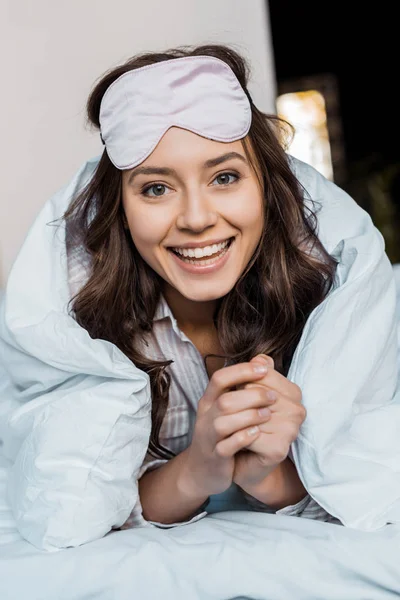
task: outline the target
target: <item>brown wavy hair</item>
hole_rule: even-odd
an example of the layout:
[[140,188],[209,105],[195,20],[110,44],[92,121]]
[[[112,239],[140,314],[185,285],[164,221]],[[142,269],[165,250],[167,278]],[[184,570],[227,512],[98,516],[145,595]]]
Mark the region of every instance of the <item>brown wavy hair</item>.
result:
[[[160,53],[142,53],[105,73],[94,86],[87,101],[88,124],[100,130],[99,116],[101,100],[111,84],[124,73],[154,63],[180,57],[206,55],[218,58],[228,64],[235,74],[251,103],[252,122],[249,134],[242,142],[247,157],[258,176],[264,199],[264,226],[259,243],[246,268],[230,292],[218,301],[213,321],[228,365],[249,361],[259,353],[271,355],[279,372],[286,376],[307,319],[313,309],[323,301],[333,284],[337,262],[326,251],[317,236],[316,213],[304,204],[305,192],[290,167],[290,160],[285,152],[280,131],[282,123],[275,115],[268,115],[255,108],[247,88],[250,69],[245,59],[231,47],[213,44],[194,47],[183,46]],[[152,400],[152,426],[148,450],[154,455],[169,458],[175,455],[159,443],[159,432],[168,406],[170,379],[168,368],[174,358],[158,362],[138,348],[145,334],[152,330],[153,317],[163,288],[163,280],[141,257],[124,222],[122,203],[122,172],[112,165],[105,148],[92,178],[73,200],[65,214],[67,251],[82,251],[90,259],[86,282],[71,300],[71,312],[78,323],[87,330],[91,337],[104,339],[114,343],[138,368],[149,374]]]

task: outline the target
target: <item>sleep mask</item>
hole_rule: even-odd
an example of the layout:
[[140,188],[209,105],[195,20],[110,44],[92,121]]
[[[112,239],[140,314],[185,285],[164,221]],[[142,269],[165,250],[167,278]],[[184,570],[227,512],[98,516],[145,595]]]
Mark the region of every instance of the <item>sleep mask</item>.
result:
[[99,117],[101,130],[101,138],[111,162],[119,169],[124,170],[135,167],[149,156],[167,130],[173,126],[180,127],[207,138],[222,142],[231,142],[243,138],[249,131],[252,117],[250,101],[232,70],[223,60],[209,56],[194,56],[168,60],[156,63],[126,72],[112,83],[102,98]]

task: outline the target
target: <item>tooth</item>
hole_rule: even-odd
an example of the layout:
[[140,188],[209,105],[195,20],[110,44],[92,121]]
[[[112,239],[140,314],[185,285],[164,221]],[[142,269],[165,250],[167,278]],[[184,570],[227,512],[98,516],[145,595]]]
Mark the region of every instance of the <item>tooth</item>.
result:
[[225,248],[228,243],[227,239],[225,242],[202,248],[188,249],[184,249],[174,248],[179,254],[185,257],[196,258],[201,258],[207,256],[211,256],[219,252]]

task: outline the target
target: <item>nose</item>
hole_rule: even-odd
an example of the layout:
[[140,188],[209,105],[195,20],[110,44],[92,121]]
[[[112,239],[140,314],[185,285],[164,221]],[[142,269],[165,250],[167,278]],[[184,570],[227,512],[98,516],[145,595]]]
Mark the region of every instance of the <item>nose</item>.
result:
[[199,189],[193,190],[186,192],[182,200],[182,207],[179,213],[176,224],[179,229],[183,229],[190,230],[194,232],[200,232],[216,223],[217,219],[217,213],[211,199]]

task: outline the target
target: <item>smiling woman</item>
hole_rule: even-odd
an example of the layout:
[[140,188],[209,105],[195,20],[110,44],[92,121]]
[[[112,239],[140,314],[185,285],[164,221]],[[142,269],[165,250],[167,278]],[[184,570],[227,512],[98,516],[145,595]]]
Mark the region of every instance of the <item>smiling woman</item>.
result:
[[[257,110],[247,90],[248,66],[239,54],[226,46],[209,45],[138,55],[104,75],[95,85],[87,102],[88,121],[99,130],[105,147],[102,155],[86,163],[71,182],[46,204],[23,248],[10,279],[0,317],[0,349],[9,381],[5,387],[21,403],[8,418],[9,455],[14,453],[9,495],[21,534],[41,549],[76,546],[106,534],[111,528],[170,527],[197,520],[218,508],[259,510],[373,529],[398,520],[398,472],[394,473],[400,453],[393,396],[397,379],[393,274],[378,233],[370,219],[349,196],[309,166],[287,155],[280,142],[280,119]],[[375,422],[385,434],[377,440]],[[59,229],[47,227],[58,219]]]
[[[212,327],[212,314],[216,311],[217,299],[225,297],[233,287],[250,260],[260,240],[263,228],[263,195],[256,174],[247,161],[241,141],[226,143],[214,141],[177,127],[172,127],[166,132],[153,152],[140,166],[122,173],[122,204],[133,242],[142,257],[162,279],[164,295],[180,323],[195,324],[200,328]],[[196,322],[185,309],[185,302],[180,302],[181,297],[196,302]],[[165,178],[156,180],[153,174],[163,174]],[[184,259],[184,248],[193,248]],[[201,257],[203,247],[208,248],[205,257]],[[152,228],[145,226],[151,221]]]
[[[101,127],[101,137],[106,146],[93,179],[66,212],[68,249],[83,247],[91,257],[92,265],[90,276],[73,301],[74,317],[92,336],[107,339],[122,349],[138,367],[149,373],[151,379],[153,425],[149,448],[163,457],[171,456],[171,452],[160,445],[157,439],[168,404],[169,360],[157,361],[139,351],[141,336],[151,330],[155,311],[161,297],[165,300],[182,330],[190,332],[193,339],[206,335],[214,340],[213,347],[222,348],[227,364],[239,364],[261,353],[270,354],[278,371],[287,374],[291,359],[308,315],[323,299],[333,283],[335,261],[326,252],[315,234],[316,221],[311,206],[304,206],[302,187],[296,178],[279,140],[279,121],[275,116],[262,114],[253,104],[246,86],[248,69],[244,59],[225,46],[201,46],[188,51],[177,49],[163,54],[151,53],[138,56],[105,75],[94,88],[88,101],[88,119],[94,126]],[[187,264],[170,250],[191,245],[195,248],[232,238],[232,243],[219,261],[211,265]],[[127,110],[125,96],[118,97],[118,81],[128,90],[128,77],[134,77],[131,94],[143,94],[137,103],[152,102],[154,113],[150,121],[139,110],[135,121],[133,112]],[[195,75],[210,97],[205,100],[196,90]],[[164,66],[177,68],[176,75],[157,73]],[[157,86],[173,77],[172,92]],[[179,78],[189,83],[182,87],[182,99],[176,92]],[[164,95],[164,102],[154,108],[155,94]],[[167,98],[171,105],[170,121],[164,108]],[[133,127],[126,139],[121,127],[122,118],[126,119],[124,132]],[[201,64],[202,57],[209,57],[210,69]],[[193,59],[194,70],[181,77]],[[135,137],[135,127],[142,132],[142,138]]]
[[[187,400],[176,397],[175,382],[181,379],[183,365],[176,364],[182,349],[162,348],[154,317],[165,302],[176,333],[192,345],[195,362],[204,359],[203,372],[210,378],[230,365],[239,367],[261,354],[272,356],[275,370],[285,378],[308,315],[324,298],[332,286],[336,263],[323,247],[315,233],[316,222],[311,203],[306,207],[301,186],[279,141],[279,119],[261,113],[252,102],[247,87],[247,64],[236,52],[224,46],[203,46],[192,49],[140,55],[107,74],[94,88],[88,102],[89,121],[100,128],[105,149],[92,180],[66,212],[68,255],[81,249],[91,257],[91,270],[72,302],[75,319],[92,337],[105,339],[117,345],[135,365],[150,375],[152,395],[152,428],[140,489],[146,515],[158,516],[157,521],[179,520],[197,508],[211,477],[220,480],[220,466],[211,466],[203,478],[192,482],[208,442],[194,443],[204,436],[198,409],[196,425],[186,438],[185,453],[177,453],[178,446],[165,433],[175,406],[190,405],[196,393],[195,407],[205,389],[201,383],[198,392],[186,390]],[[305,493],[295,472],[286,470],[280,487],[291,490],[287,497],[273,500],[284,506]],[[246,425],[258,425],[260,416],[254,408],[241,412],[242,422],[235,435],[240,437]],[[171,481],[187,490],[173,511],[173,499],[183,493],[168,487]],[[162,488],[171,501],[160,507],[155,490]],[[187,466],[182,485],[182,460]],[[200,491],[191,500],[187,499],[197,487]],[[241,446],[256,450],[245,440]],[[208,424],[207,431],[213,431],[214,423]],[[165,467],[149,472],[156,465]]]

